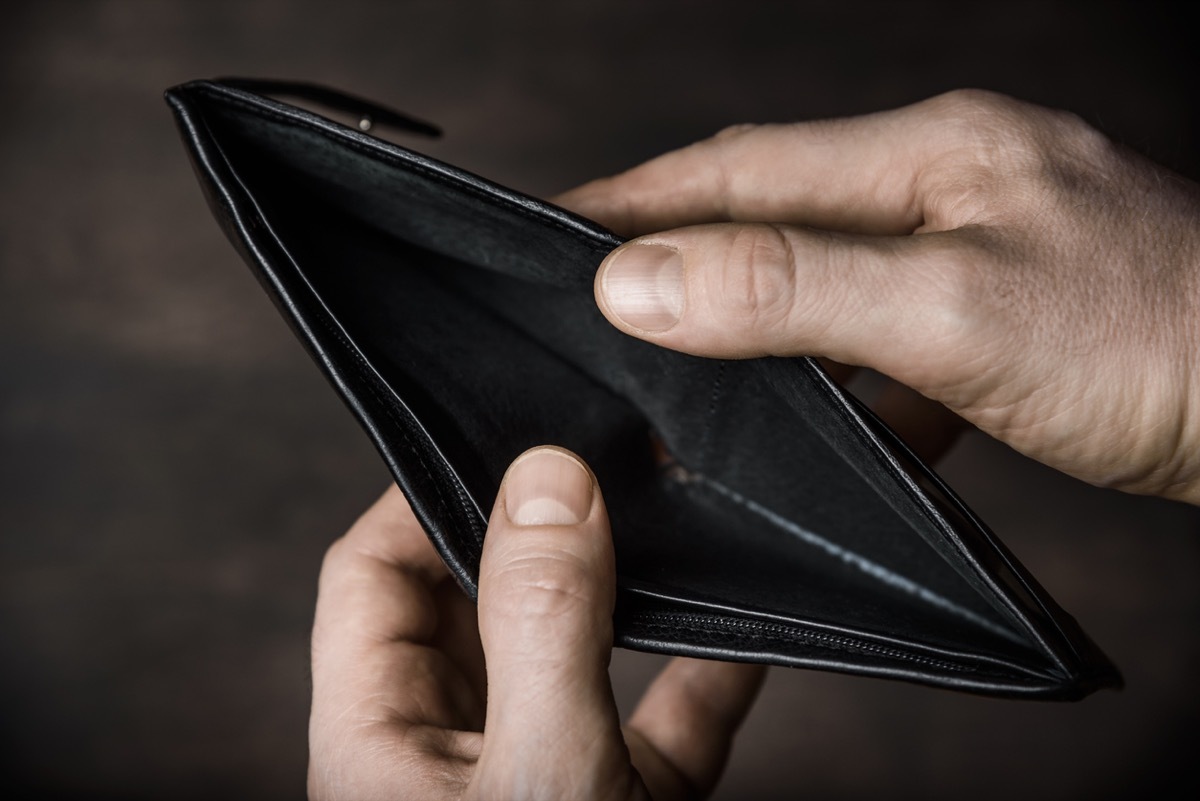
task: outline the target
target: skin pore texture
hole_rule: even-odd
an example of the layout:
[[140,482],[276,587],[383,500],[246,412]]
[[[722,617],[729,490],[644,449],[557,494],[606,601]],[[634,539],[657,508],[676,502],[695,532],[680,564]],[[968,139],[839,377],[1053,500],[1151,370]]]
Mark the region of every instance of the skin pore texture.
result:
[[[892,379],[875,404],[876,411],[927,460],[934,461],[969,424],[1058,470],[1098,485],[1196,503],[1200,500],[1200,393],[1196,312],[1200,290],[1200,192],[1196,185],[1116,145],[1074,116],[981,91],[957,91],[900,109],[845,120],[740,127],[560,196],[555,201],[634,239],[609,255],[596,276],[597,304],[615,327],[661,346],[703,356],[817,355],[839,380],[866,366]],[[309,794],[317,799],[682,799],[708,796],[724,768],[734,736],[762,684],[763,667],[674,658],[647,690],[631,719],[621,725],[608,678],[616,572],[602,489],[587,466],[565,450],[545,446],[519,456],[504,478],[484,542],[478,609],[458,590],[399,491],[394,486],[329,550],[322,569],[314,632]]]

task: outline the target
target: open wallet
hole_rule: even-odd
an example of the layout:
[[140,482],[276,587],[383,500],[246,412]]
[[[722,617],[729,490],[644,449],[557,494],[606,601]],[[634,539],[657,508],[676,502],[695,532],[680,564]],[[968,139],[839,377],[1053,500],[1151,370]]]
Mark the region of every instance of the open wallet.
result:
[[[369,134],[372,124],[437,135],[434,127],[355,97],[307,84],[231,79],[183,84],[166,92],[213,214],[375,444],[438,552],[465,592],[474,597],[487,518],[509,462],[532,445],[557,444],[582,456],[597,475],[612,521],[617,563],[616,645],[645,651],[839,671],[1007,697],[1072,700],[1121,682],[1116,668],[967,507],[880,420],[808,358],[705,359],[663,349],[618,332],[598,312],[592,292],[596,269],[621,238],[586,219]],[[328,105],[360,120],[349,126],[271,97]]]

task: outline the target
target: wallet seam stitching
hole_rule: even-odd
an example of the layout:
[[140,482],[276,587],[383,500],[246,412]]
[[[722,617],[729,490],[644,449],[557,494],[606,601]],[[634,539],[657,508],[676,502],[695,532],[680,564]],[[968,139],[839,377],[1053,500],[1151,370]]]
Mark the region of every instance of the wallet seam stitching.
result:
[[739,629],[756,638],[788,643],[799,643],[841,651],[885,657],[955,672],[963,672],[999,676],[1003,675],[952,662],[922,656],[901,650],[889,648],[838,636],[806,631],[798,627],[791,627],[725,618],[696,618],[691,615],[679,613],[648,613],[632,617],[632,622],[641,622],[646,628],[667,630],[682,629],[700,633],[713,634],[712,627],[723,627],[729,629]]
[[711,391],[704,429],[701,433],[698,464],[702,470],[707,470],[712,444],[712,432],[715,424],[717,407],[722,393],[724,376],[726,371],[727,361],[722,359],[717,367]]
[[[1016,667],[1010,672],[929,657],[902,650],[860,641],[853,638],[808,631],[800,627],[741,620],[718,616],[698,616],[689,613],[649,612],[631,616],[630,623],[640,623],[648,630],[662,629],[666,633],[678,628],[700,634],[714,634],[712,627],[742,630],[753,638],[788,644],[802,643],[815,647],[823,647],[831,650],[892,658],[915,664],[973,676],[1012,680],[1018,675],[1027,675],[1031,678],[1044,678],[1040,673],[1023,671]],[[701,622],[707,622],[710,627],[706,629]]]

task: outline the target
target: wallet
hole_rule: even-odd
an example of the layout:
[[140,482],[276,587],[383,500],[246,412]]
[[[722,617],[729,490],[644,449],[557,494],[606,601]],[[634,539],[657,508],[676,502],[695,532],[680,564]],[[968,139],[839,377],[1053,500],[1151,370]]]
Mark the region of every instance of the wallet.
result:
[[[618,332],[598,312],[592,292],[596,269],[621,239],[592,221],[371,135],[376,124],[435,135],[435,127],[356,97],[308,84],[226,78],[177,85],[165,93],[215,217],[377,448],[438,552],[464,591],[474,598],[487,519],[506,468],[523,450],[547,443],[579,453],[595,472],[610,512],[617,562],[616,645],[644,651],[838,671],[1005,697],[1072,700],[1121,682],[1116,668],[977,517],[880,420],[808,358],[705,359],[663,349]],[[354,127],[274,98],[324,104],[359,119]]]

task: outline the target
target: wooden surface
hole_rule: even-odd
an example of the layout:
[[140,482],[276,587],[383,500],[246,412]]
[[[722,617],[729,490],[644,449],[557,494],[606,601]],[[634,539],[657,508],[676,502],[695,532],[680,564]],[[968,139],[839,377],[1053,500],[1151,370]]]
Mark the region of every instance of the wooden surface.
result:
[[[1102,4],[726,4],[707,1],[673,5],[516,3],[48,2],[9,4],[0,34],[0,719],[2,784],[49,797],[296,799],[304,793],[308,691],[307,639],[320,554],[388,481],[381,463],[210,218],[162,101],[162,89],[189,78],[233,74],[310,79],[348,89],[440,123],[449,135],[425,151],[534,194],[549,194],[741,122],[816,118],[889,108],[958,86],[980,86],[1071,109],[1132,146],[1194,177],[1199,174],[1195,42],[1171,12]],[[1194,508],[1089,489],[976,436],[955,449],[942,472],[1125,671],[1129,688],[1068,706],[1002,702],[880,681],[776,669],[736,749],[719,798],[1117,798],[1175,787],[1186,798],[1198,789],[1191,738],[1200,719],[1200,515]],[[625,708],[660,659],[618,651],[612,668]]]

